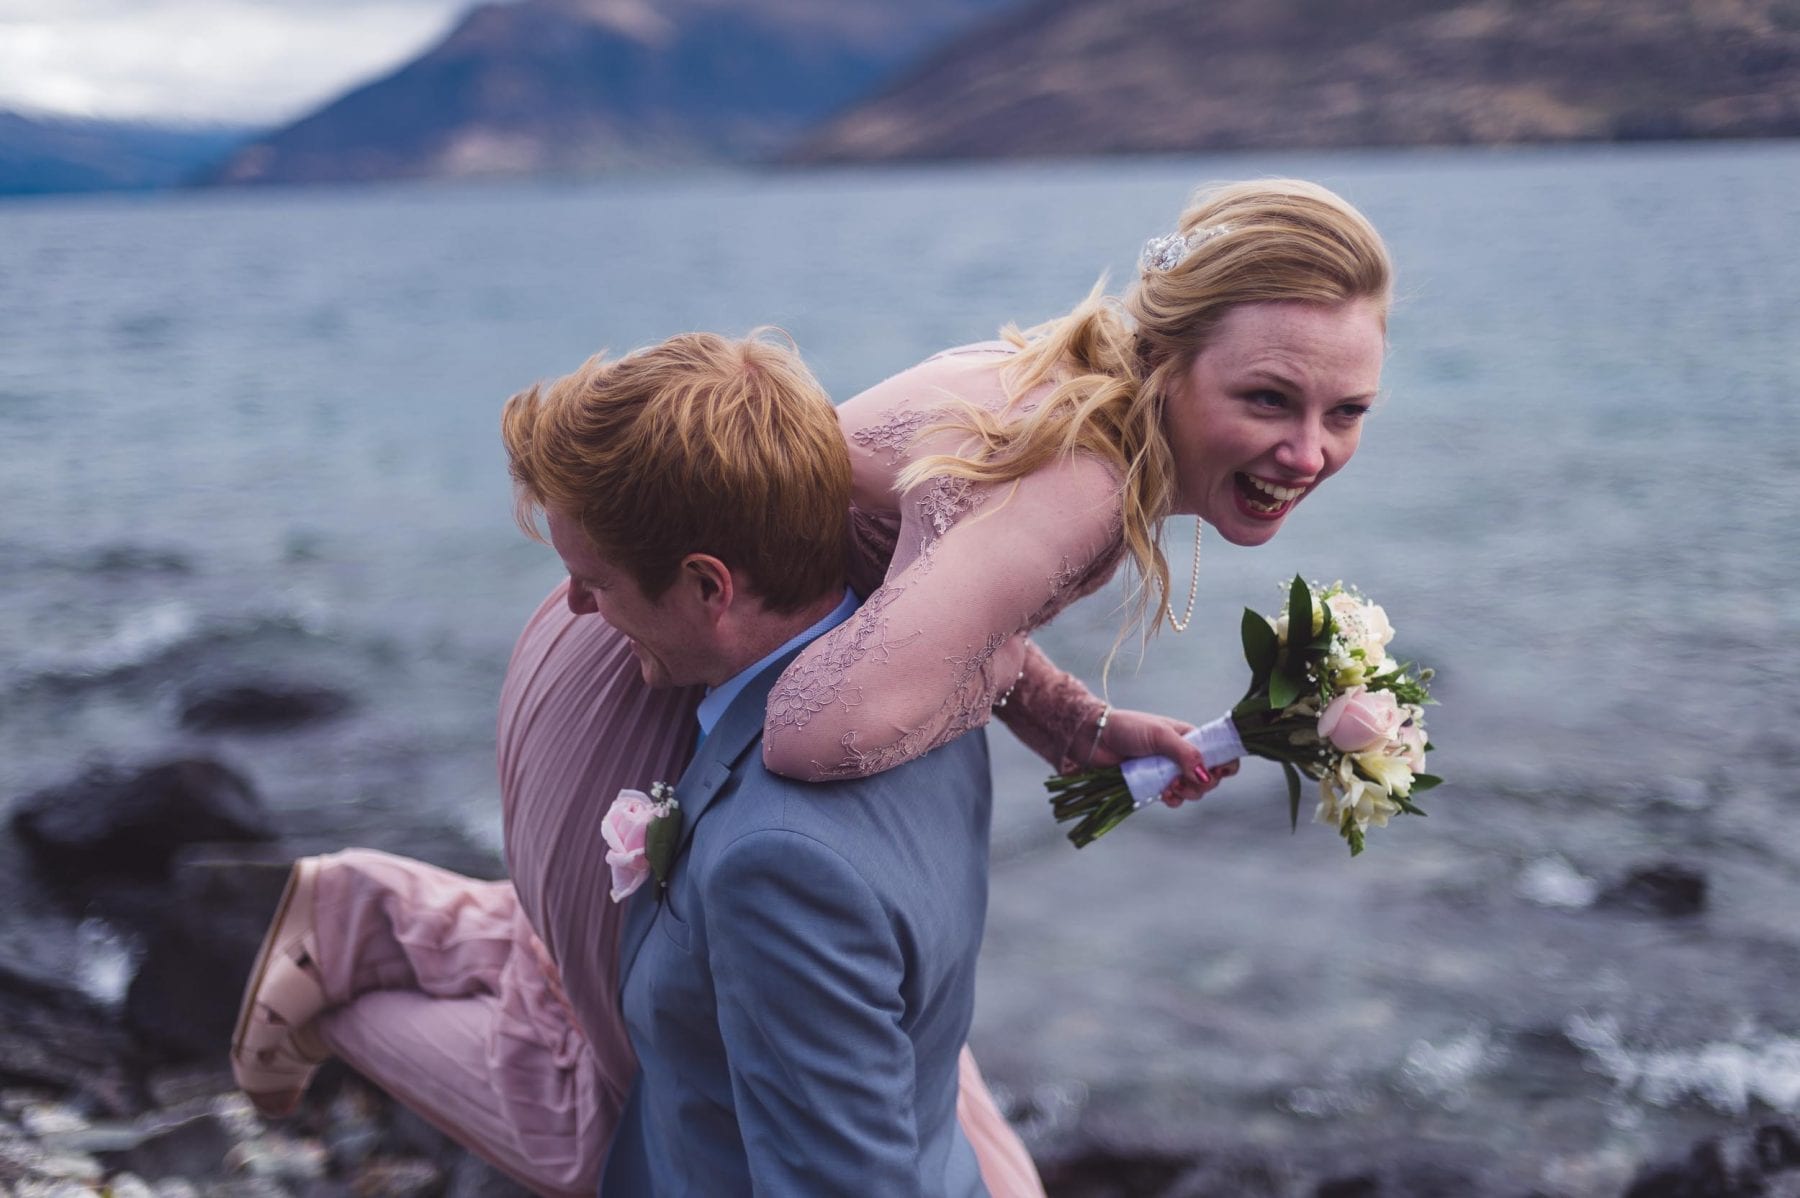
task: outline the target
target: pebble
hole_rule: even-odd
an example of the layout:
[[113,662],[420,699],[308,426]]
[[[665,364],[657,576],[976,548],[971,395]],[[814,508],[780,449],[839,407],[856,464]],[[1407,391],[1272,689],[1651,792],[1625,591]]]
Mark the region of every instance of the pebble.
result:
[[47,1103],[33,1103],[22,1107],[17,1116],[19,1126],[26,1134],[40,1138],[55,1135],[84,1131],[89,1127],[88,1121],[66,1105]]
[[272,1135],[238,1144],[224,1156],[226,1170],[255,1177],[289,1181],[309,1181],[325,1176],[327,1157],[324,1147],[315,1141],[298,1140],[276,1135]]

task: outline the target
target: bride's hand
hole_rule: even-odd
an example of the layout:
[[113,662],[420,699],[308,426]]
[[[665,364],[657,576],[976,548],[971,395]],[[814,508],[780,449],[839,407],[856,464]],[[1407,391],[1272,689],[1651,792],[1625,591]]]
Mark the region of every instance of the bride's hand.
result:
[[1215,787],[1219,781],[1238,772],[1236,760],[1208,771],[1199,750],[1182,738],[1194,729],[1194,725],[1157,714],[1126,709],[1111,710],[1087,763],[1091,767],[1114,765],[1131,758],[1159,755],[1173,759],[1181,769],[1178,778],[1163,792],[1163,801],[1172,808],[1201,797]]

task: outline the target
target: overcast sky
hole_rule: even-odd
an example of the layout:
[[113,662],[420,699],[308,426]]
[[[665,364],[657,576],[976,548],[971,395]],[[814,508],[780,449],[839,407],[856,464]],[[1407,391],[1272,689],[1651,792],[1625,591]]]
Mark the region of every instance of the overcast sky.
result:
[[436,40],[474,0],[0,0],[0,109],[119,118],[265,124],[296,117],[347,88],[406,60]]

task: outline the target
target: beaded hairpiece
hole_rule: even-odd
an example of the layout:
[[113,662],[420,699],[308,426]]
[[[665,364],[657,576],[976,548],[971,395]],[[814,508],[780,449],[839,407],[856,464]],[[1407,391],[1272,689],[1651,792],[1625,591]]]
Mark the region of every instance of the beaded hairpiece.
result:
[[1140,257],[1139,263],[1141,271],[1165,273],[1176,268],[1204,243],[1231,231],[1232,225],[1222,223],[1196,229],[1184,234],[1179,232],[1147,240]]

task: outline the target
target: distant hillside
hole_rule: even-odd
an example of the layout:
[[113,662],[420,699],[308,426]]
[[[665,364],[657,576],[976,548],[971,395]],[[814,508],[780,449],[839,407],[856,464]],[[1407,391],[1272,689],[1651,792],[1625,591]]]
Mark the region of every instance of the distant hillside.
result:
[[241,129],[163,127],[145,124],[30,117],[0,111],[0,194],[12,195],[78,191],[144,189],[169,186],[214,163],[251,134]]
[[1800,133],[1800,0],[1106,0],[1047,0],[961,41],[806,139],[788,158],[813,162],[1266,148],[1532,142],[1656,138],[1793,136]]
[[442,42],[401,69],[246,147],[211,176],[218,183],[312,182],[422,177],[590,173],[624,165],[761,157],[881,83],[923,50],[1013,0],[542,0],[521,0],[476,7]]

